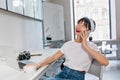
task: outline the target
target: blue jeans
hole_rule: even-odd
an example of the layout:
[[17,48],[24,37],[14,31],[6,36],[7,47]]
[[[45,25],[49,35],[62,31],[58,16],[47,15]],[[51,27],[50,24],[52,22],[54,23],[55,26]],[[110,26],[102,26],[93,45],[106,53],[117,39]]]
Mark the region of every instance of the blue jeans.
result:
[[44,80],[84,80],[85,76],[85,72],[81,72],[76,70],[71,69],[65,66],[61,72],[57,75],[56,76],[55,78],[48,78]]

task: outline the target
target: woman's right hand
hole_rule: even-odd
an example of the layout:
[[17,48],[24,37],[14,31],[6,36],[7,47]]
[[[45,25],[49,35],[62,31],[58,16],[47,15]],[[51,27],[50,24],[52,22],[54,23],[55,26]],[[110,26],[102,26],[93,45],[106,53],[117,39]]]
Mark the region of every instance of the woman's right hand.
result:
[[33,67],[37,69],[37,64],[27,64],[22,68],[25,69],[23,68]]
[[28,64],[23,67],[23,71],[27,72],[31,72],[28,70],[36,71],[38,69],[38,65],[36,64]]

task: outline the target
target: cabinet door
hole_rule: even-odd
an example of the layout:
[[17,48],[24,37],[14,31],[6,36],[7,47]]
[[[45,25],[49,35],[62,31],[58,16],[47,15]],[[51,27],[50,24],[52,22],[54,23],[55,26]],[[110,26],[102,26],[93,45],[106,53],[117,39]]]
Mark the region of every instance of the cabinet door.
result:
[[43,14],[44,18],[43,16],[44,20],[43,18],[44,22],[44,31],[45,41],[47,37],[51,37],[52,41],[59,40],[65,40],[64,24],[64,19],[63,10],[63,6],[51,3],[45,2],[43,4]]

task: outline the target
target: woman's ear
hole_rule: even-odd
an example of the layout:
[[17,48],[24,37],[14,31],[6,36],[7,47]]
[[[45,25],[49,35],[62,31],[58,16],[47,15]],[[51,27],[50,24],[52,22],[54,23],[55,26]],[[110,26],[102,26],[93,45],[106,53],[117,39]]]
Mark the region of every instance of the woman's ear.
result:
[[88,23],[86,29],[89,30],[89,26]]

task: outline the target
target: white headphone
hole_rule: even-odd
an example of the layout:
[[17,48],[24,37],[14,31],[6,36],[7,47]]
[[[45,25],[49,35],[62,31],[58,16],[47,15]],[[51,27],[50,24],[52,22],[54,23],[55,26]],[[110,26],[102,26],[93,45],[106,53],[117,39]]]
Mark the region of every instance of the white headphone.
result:
[[94,32],[95,28],[95,25],[92,19],[89,19],[91,26],[91,32]]

